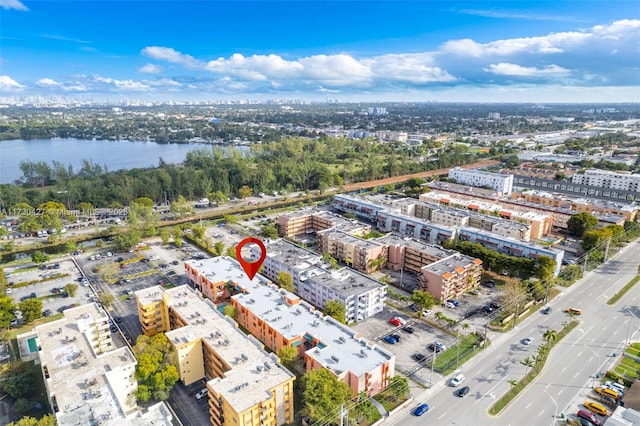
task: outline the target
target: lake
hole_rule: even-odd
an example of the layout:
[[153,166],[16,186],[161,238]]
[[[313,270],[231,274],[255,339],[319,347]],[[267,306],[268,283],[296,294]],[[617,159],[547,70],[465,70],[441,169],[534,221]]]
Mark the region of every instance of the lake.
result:
[[[44,161],[50,165],[55,160],[67,165],[71,164],[75,170],[79,169],[83,160],[89,160],[96,164],[105,165],[109,171],[142,167],[157,167],[161,158],[167,163],[181,163],[185,159],[188,152],[197,148],[210,148],[212,145],[198,144],[158,144],[154,142],[93,140],[67,139],[35,139],[33,140],[16,140],[0,141],[0,183],[10,183],[22,178],[22,173],[19,167],[20,161]],[[248,150],[249,146],[236,146],[242,153]]]

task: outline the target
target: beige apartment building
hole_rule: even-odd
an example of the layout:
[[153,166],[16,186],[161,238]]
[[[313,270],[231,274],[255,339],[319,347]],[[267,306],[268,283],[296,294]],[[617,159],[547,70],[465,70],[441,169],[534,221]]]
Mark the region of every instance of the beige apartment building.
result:
[[[281,365],[277,356],[266,352],[262,344],[252,336],[248,336],[239,329],[236,322],[220,313],[211,301],[203,298],[187,285],[165,290],[157,286],[135,292],[140,321],[146,335],[164,332],[176,353],[177,367],[182,382],[187,385],[203,379],[207,380],[209,416],[211,424],[217,426],[228,425],[251,426],[275,426],[292,423],[294,414],[293,393],[294,375]],[[228,280],[233,279],[233,274],[228,274]]]
[[369,225],[353,220],[345,218],[337,214],[325,210],[309,209],[301,210],[278,216],[278,224],[279,236],[287,238],[294,238],[301,235],[312,234],[331,228],[336,228],[350,235],[360,236],[372,231]]
[[136,359],[130,349],[121,342],[118,348],[114,340],[105,311],[92,303],[65,310],[63,318],[55,321],[37,326],[35,330],[37,337],[32,337],[33,343],[38,349],[38,355],[47,394],[58,425],[90,425],[121,426],[125,425],[146,426],[150,424],[172,426],[172,414],[164,403],[156,404],[143,410],[138,407],[135,396],[138,386],[135,377]]
[[448,299],[459,297],[467,291],[476,288],[480,283],[483,269],[481,260],[458,253],[430,264],[423,267],[418,278],[418,286],[432,294],[438,301],[443,302]]
[[443,249],[442,247],[425,243],[409,238],[403,238],[397,235],[392,234],[375,239],[388,247],[388,252],[387,267],[396,271],[403,269],[406,271],[421,274],[422,267],[457,253],[456,251]]
[[320,252],[329,254],[337,260],[345,263],[357,270],[364,273],[372,273],[384,265],[387,255],[387,247],[373,240],[366,240],[352,236],[340,230],[334,228],[318,232]]

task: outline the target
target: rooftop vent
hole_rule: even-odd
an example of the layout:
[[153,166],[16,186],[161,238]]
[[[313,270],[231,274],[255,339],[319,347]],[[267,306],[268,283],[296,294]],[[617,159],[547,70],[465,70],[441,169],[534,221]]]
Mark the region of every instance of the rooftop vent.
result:
[[247,361],[248,359],[248,357],[243,353],[242,352],[241,357],[244,361]]
[[339,362],[339,358],[335,356],[331,356],[331,359],[336,362]]

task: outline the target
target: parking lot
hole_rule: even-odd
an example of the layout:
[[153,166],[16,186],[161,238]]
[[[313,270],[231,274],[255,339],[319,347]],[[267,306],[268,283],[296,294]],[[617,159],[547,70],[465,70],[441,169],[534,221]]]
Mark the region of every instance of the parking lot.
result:
[[[79,282],[80,274],[71,260],[57,260],[46,263],[38,268],[33,268],[30,264],[28,268],[10,267],[4,269],[9,273],[7,280],[7,296],[12,297],[17,303],[33,296],[42,301],[44,316],[61,312],[63,307],[85,304],[87,300],[85,294],[90,289]],[[74,297],[68,297],[61,288],[68,284],[74,284],[78,286]],[[33,282],[22,287],[21,283]]]

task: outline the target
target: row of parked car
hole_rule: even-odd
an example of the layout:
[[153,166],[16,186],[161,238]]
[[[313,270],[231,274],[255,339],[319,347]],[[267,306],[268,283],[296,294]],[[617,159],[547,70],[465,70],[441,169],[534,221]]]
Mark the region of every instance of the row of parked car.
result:
[[[602,420],[596,415],[607,416],[609,413],[606,407],[598,402],[590,401],[586,401],[582,404],[587,410],[579,410],[576,414],[582,425],[587,426],[601,426]],[[626,389],[625,386],[616,382],[608,381],[593,390],[594,392],[600,396],[607,403],[611,405],[621,404]]]

